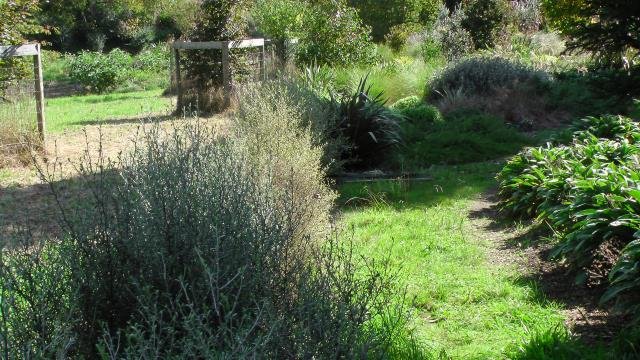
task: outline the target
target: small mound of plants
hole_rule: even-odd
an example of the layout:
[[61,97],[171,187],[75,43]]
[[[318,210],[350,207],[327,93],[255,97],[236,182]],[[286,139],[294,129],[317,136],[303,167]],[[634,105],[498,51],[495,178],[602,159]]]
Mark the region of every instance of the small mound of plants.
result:
[[415,123],[428,123],[426,124],[442,122],[443,118],[439,111],[436,107],[429,104],[424,101],[417,96],[413,95],[399,100],[390,106],[391,109],[398,112],[408,120]]
[[528,149],[513,157],[498,175],[499,184],[500,207],[504,213],[517,218],[534,218],[549,224],[557,236],[557,242],[551,256],[566,261],[577,273],[577,282],[608,283],[608,289],[602,297],[602,303],[616,300],[621,304],[627,304],[627,310],[640,316],[640,303],[636,293],[640,287],[640,200],[640,146],[637,141],[640,134],[638,124],[629,118],[609,115],[601,117],[589,117],[575,124],[573,142],[567,145]]
[[531,68],[525,65],[504,58],[498,57],[477,56],[464,59],[447,67],[431,81],[429,95],[430,99],[436,99],[446,92],[454,92],[461,91],[468,95],[489,95],[498,89],[513,87],[520,84],[542,84],[550,79],[546,73]]

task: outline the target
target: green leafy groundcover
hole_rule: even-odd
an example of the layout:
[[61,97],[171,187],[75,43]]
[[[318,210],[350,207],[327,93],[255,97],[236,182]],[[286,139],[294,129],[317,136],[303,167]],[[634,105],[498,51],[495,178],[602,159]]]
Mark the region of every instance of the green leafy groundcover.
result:
[[638,124],[629,118],[610,115],[596,118],[591,116],[575,124],[573,128],[574,136],[571,144],[564,146],[549,146],[525,150],[512,158],[498,175],[500,183],[500,204],[503,211],[513,217],[522,218],[535,218],[548,222],[559,238],[552,255],[558,259],[563,259],[579,270],[578,279],[587,280],[586,274],[595,271],[604,272],[609,278],[609,288],[602,298],[602,302],[616,301],[636,316],[640,315],[640,301],[632,295],[640,289],[640,148],[639,142],[640,130]]

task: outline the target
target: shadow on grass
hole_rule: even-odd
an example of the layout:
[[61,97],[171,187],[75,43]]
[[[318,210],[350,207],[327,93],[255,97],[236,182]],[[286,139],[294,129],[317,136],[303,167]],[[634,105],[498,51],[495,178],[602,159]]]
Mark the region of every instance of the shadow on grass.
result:
[[157,123],[173,120],[176,118],[174,115],[166,114],[164,115],[153,115],[129,117],[118,118],[114,118],[98,119],[78,121],[70,123],[70,125],[75,126],[107,125],[139,124],[159,122]]
[[111,170],[103,175],[97,176],[79,176],[55,180],[52,184],[46,183],[38,183],[27,186],[16,185],[5,187],[0,187],[0,247],[10,247],[12,243],[20,233],[27,231],[34,240],[45,240],[57,238],[63,235],[63,218],[61,208],[66,212],[75,212],[82,211],[83,207],[94,196],[87,190],[91,188],[86,184],[96,181],[114,180],[115,173]]
[[[489,220],[485,226],[487,230],[504,232],[512,234],[498,244],[498,250],[523,252],[528,272],[513,281],[515,285],[527,287],[533,289],[532,300],[542,305],[559,304],[565,311],[572,335],[568,336],[555,332],[536,334],[532,338],[528,348],[521,349],[523,356],[515,357],[521,359],[567,359],[582,358],[597,359],[602,357],[591,357],[589,348],[598,349],[616,342],[624,342],[625,332],[631,321],[630,317],[619,313],[608,307],[601,306],[599,301],[606,288],[605,282],[595,285],[576,284],[576,274],[558,262],[550,259],[550,255],[553,245],[549,238],[552,234],[545,224],[526,223],[518,225],[500,215],[495,192],[490,192],[485,200],[494,205],[470,213],[471,218]],[[584,356],[574,357],[576,351]]]
[[117,101],[140,100],[149,99],[151,95],[145,94],[141,94],[121,93],[123,94],[113,93],[115,94],[102,95],[104,96],[96,95],[90,95],[90,97],[84,98],[78,98],[77,101],[80,102],[92,104],[113,102]]
[[395,180],[383,180],[368,182],[356,182],[340,184],[338,204],[342,210],[351,210],[381,206],[393,208],[397,210],[423,208],[433,206],[443,202],[461,199],[471,199],[484,191],[492,185],[494,176],[501,164],[497,162],[484,162],[472,164],[452,166],[436,166],[425,171],[421,177],[428,179],[414,180],[402,178]]

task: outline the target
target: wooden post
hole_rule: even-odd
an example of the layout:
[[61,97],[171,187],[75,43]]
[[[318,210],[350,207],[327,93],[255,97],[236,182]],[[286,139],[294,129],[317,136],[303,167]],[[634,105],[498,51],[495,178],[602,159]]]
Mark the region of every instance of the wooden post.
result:
[[175,83],[177,94],[177,106],[178,112],[183,111],[182,106],[183,108],[183,94],[181,74],[181,69],[179,49],[173,48],[174,61],[175,65]]
[[266,81],[267,79],[266,62],[265,49],[265,45],[263,44],[261,48],[260,61],[260,77],[262,81]]
[[224,41],[222,44],[222,64],[223,86],[225,107],[230,104],[230,98],[232,89],[231,68],[229,50],[230,41]]
[[40,45],[36,44],[37,53],[33,56],[34,74],[34,82],[36,95],[37,117],[37,123],[38,131],[40,135],[40,139],[44,142],[45,138],[45,122],[44,99],[43,77],[42,70]]

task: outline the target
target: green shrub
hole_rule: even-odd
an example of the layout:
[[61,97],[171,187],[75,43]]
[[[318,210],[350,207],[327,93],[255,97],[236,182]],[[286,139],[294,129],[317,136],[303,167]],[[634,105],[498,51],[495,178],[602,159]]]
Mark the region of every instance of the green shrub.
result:
[[425,102],[417,96],[411,96],[399,100],[393,104],[390,108],[397,111],[407,119],[414,122],[435,123],[444,121],[443,120],[442,116],[437,108]]
[[489,95],[498,89],[508,89],[516,86],[529,85],[540,88],[550,82],[550,76],[545,73],[506,59],[498,57],[487,57],[479,56],[466,59],[448,66],[432,80],[430,86],[431,92],[429,98],[436,99],[447,92],[462,92],[468,95]]
[[527,149],[511,159],[497,176],[500,185],[499,195],[501,199],[499,206],[502,211],[512,217],[530,219],[542,214],[546,214],[565,199],[566,193],[566,180],[571,176],[572,172],[579,173],[586,171],[582,164],[576,162],[572,168],[566,163],[568,159],[573,159],[572,149],[568,147],[547,147]]
[[574,133],[574,136],[579,139],[586,139],[592,137],[603,139],[617,140],[622,141],[626,140],[632,143],[637,143],[640,138],[640,127],[637,122],[624,116],[604,115],[605,116],[595,117],[591,116],[575,122],[571,129]]
[[600,118],[587,118],[573,125],[574,141],[570,146],[531,149],[516,156],[509,162],[498,176],[500,183],[500,206],[506,212],[515,217],[536,217],[549,223],[557,237],[558,241],[552,252],[552,257],[564,260],[578,271],[577,280],[583,282],[595,278],[609,276],[611,286],[601,300],[605,302],[627,295],[621,302],[629,305],[626,310],[638,313],[637,298],[627,296],[638,286],[637,259],[637,235],[640,230],[640,189],[640,148],[637,144],[638,125],[630,119],[617,116],[605,116]]
[[374,61],[375,48],[371,41],[369,33],[370,29],[362,23],[357,11],[346,4],[346,0],[322,0],[315,3],[311,8],[305,24],[305,30],[300,39],[296,54],[298,62],[305,64],[315,64],[322,65],[326,64],[339,66],[370,63]]
[[394,27],[401,27],[408,24],[419,24],[425,26],[431,25],[437,16],[440,4],[440,0],[390,0],[386,1],[366,0],[349,0],[350,5],[357,9],[365,24],[371,27],[374,41],[379,42],[386,38],[393,30]]
[[426,35],[423,47],[431,52],[433,55],[438,47],[447,60],[452,61],[462,58],[475,50],[473,40],[470,32],[463,27],[462,23],[464,19],[464,10],[460,8],[451,10],[443,6],[440,10],[437,20],[432,30]]
[[84,51],[77,55],[71,58],[69,76],[72,80],[77,82],[93,91],[100,93],[113,88],[126,79],[132,60],[130,55],[119,49],[115,49],[107,54]]
[[[170,49],[162,45],[155,45],[143,50],[135,56],[133,64],[135,68],[146,71],[155,72],[168,72],[170,57]],[[168,74],[166,74],[167,78]]]
[[509,3],[505,0],[470,0],[463,5],[464,9],[464,17],[461,23],[464,28],[471,34],[476,49],[490,48],[494,46],[502,39],[506,38],[505,33],[509,18]]
[[263,84],[247,84],[238,91],[238,95],[242,100],[232,118],[232,129],[234,136],[238,138],[251,157],[252,165],[258,169],[271,172],[276,184],[291,189],[292,202],[289,210],[299,215],[299,227],[313,229],[317,235],[327,231],[330,226],[328,216],[336,195],[324,185],[325,168],[338,159],[327,159],[325,150],[331,146],[327,144],[329,132],[334,128],[335,118],[326,108],[330,104],[323,104],[314,99],[311,94],[303,94],[304,90],[283,82],[270,82]]
[[253,6],[251,13],[257,27],[263,34],[272,39],[279,40],[286,40],[300,37],[304,30],[304,19],[308,9],[305,2],[289,0],[258,0]]
[[363,77],[360,81],[357,91],[353,95],[345,96],[336,104],[338,111],[338,119],[337,130],[345,139],[350,148],[343,156],[349,167],[355,169],[366,169],[381,165],[386,159],[390,148],[396,147],[401,141],[400,126],[401,116],[385,107],[386,102],[382,97],[383,93],[372,94],[371,86],[367,84],[367,77]]
[[518,30],[523,33],[528,34],[535,33],[541,29],[544,21],[540,0],[525,0],[512,3],[513,9],[512,14],[513,20]]
[[405,46],[407,42],[409,37],[420,30],[420,26],[416,24],[399,24],[401,25],[396,25],[391,28],[384,38],[386,44],[392,49],[396,52],[400,52]]
[[[217,112],[225,109],[228,105],[222,95],[223,82],[222,51],[190,51],[182,59],[184,78],[190,80],[183,85],[184,94],[182,98],[183,103],[178,105],[180,111],[188,107],[197,107],[198,111],[205,113]],[[247,17],[243,16],[245,11],[245,2],[241,0],[208,0],[200,2],[199,16],[186,36],[190,41],[207,41],[216,40],[221,41],[241,39],[245,37],[248,29]],[[230,58],[231,76],[237,75],[247,68],[247,61],[244,55],[247,49],[230,49]]]
[[[325,206],[331,192],[322,181],[317,149],[296,147],[309,144],[308,132],[292,126],[285,134],[265,130],[277,116],[285,115],[290,126],[298,114],[281,103],[271,104],[256,100],[240,111],[237,124],[260,122],[256,134],[221,140],[196,124],[165,133],[155,126],[144,130],[131,155],[124,155],[114,164],[101,157],[78,167],[82,175],[77,182],[82,199],[62,207],[65,236],[62,240],[47,239],[41,243],[27,237],[22,248],[4,249],[0,254],[0,307],[4,321],[0,322],[0,351],[12,358],[35,356],[145,358],[205,357],[332,358],[338,356],[384,358],[406,331],[398,296],[383,265],[356,261],[348,245],[316,237],[328,217]],[[274,109],[269,119],[259,118],[269,110]],[[300,179],[301,170],[314,172]],[[254,141],[264,141],[265,149],[259,148]],[[50,184],[57,195],[60,190],[56,183]]]

